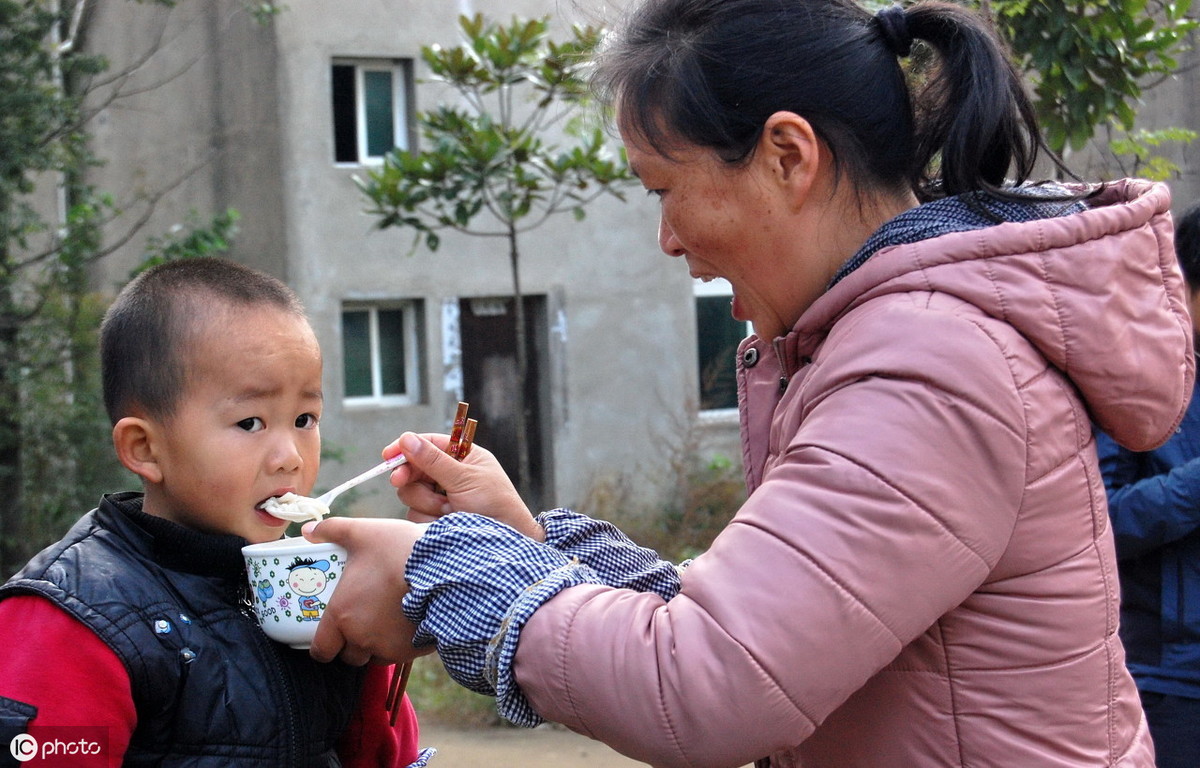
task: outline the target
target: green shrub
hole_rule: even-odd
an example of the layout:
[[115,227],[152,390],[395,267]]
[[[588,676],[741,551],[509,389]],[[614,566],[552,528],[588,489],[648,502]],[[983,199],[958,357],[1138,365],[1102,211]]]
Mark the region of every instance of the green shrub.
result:
[[480,727],[500,725],[506,723],[497,715],[494,698],[477,694],[455,683],[447,674],[436,654],[415,659],[407,688],[407,692],[421,721],[463,727]]

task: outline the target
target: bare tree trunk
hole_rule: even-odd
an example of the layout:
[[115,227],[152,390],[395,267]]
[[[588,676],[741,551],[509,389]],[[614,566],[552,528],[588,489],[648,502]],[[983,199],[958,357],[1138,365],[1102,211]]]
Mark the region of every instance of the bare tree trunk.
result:
[[508,236],[510,248],[510,262],[513,279],[513,295],[515,307],[515,337],[517,372],[516,443],[518,460],[517,475],[517,487],[522,497],[529,503],[531,491],[531,473],[529,452],[528,425],[528,416],[529,410],[525,395],[528,372],[528,355],[525,316],[519,269],[519,252],[515,222],[510,220],[508,228]]
[[[0,412],[0,582],[7,579],[24,561],[20,485],[22,476],[20,426],[17,404],[19,400],[16,384],[17,376],[12,367],[15,363],[17,328],[6,312],[0,311],[0,403],[7,404]],[[8,294],[11,289],[3,288],[5,295],[0,298],[0,306],[7,306],[9,302]]]

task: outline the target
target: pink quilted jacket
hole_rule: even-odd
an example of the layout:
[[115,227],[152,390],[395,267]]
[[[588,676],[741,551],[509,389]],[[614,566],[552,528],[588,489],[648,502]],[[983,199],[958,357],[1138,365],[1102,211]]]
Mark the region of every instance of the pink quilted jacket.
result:
[[522,630],[514,670],[523,691],[539,713],[655,766],[739,766],[767,757],[775,768],[1096,767],[1149,768],[1154,754],[1117,632],[1119,590],[1103,485],[1094,453],[1092,421],[1136,451],[1164,442],[1181,419],[1193,381],[1192,330],[1173,250],[1168,191],[1163,185],[1130,181],[1113,184],[1087,213],[1024,224],[1006,224],[882,250],[815,302],[790,334],[770,345],[751,337],[743,345],[739,375],[744,457],[751,497],[710,548],[684,572],[682,592],[674,599],[595,586],[568,588],[538,610]]

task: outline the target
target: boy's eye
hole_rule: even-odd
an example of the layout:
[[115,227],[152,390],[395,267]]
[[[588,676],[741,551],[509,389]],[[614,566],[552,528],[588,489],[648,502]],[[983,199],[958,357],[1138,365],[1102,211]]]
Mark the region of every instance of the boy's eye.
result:
[[248,432],[256,432],[266,427],[265,426],[261,418],[256,417],[252,417],[241,420],[236,423],[238,427]]
[[306,413],[297,417],[295,424],[296,427],[302,429],[310,429],[316,426],[318,422],[318,419],[316,415],[310,413]]

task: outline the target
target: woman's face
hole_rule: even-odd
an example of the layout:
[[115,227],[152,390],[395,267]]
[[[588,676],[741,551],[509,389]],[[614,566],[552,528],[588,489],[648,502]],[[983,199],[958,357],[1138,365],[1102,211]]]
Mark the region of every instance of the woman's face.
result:
[[827,269],[807,257],[812,245],[805,242],[788,186],[779,182],[781,166],[773,163],[770,151],[757,152],[747,164],[729,165],[710,150],[693,147],[674,148],[667,158],[636,137],[622,131],[631,168],[651,195],[658,197],[661,207],[659,236],[660,248],[668,255],[684,258],[694,279],[725,278],[733,287],[732,315],[738,320],[751,322],[757,335],[768,340],[787,332],[828,281]]

